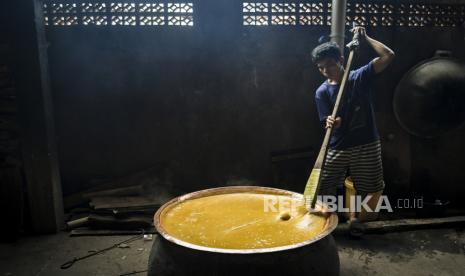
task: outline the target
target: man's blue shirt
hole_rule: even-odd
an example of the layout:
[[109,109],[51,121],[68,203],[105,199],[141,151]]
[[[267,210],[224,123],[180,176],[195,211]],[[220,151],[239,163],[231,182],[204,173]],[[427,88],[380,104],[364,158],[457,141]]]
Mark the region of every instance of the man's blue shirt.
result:
[[[345,149],[351,147],[369,143],[379,139],[379,136],[375,120],[372,102],[371,84],[375,74],[372,61],[366,65],[349,73],[346,89],[340,103],[337,115],[343,119],[339,128],[334,128],[329,144],[329,148],[334,149]],[[327,117],[331,115],[340,85],[332,85],[325,81],[316,91],[315,99],[320,121],[325,122]]]

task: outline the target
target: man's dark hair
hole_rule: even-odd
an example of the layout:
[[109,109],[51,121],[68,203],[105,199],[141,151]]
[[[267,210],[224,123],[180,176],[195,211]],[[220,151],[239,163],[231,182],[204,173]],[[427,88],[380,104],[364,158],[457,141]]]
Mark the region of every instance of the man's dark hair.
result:
[[328,42],[321,44],[314,48],[311,54],[312,60],[313,63],[317,63],[322,60],[326,58],[330,58],[335,60],[339,60],[341,56],[341,52],[339,46],[334,42]]

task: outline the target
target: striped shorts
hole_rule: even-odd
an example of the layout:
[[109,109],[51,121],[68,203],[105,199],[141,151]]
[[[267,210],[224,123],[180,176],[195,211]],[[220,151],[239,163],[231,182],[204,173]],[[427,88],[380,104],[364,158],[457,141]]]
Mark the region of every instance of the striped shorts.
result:
[[323,169],[319,190],[319,195],[336,195],[337,187],[343,185],[346,175],[347,170],[349,170],[356,189],[358,193],[374,193],[384,190],[383,172],[381,156],[381,145],[379,139],[377,141],[370,143],[341,150],[335,150],[329,149],[326,158],[325,165]]

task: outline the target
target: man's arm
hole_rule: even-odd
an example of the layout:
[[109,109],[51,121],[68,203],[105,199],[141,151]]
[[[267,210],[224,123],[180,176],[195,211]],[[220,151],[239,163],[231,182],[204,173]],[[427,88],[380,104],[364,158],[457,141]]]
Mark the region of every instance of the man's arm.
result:
[[372,38],[367,35],[364,27],[355,27],[352,32],[358,32],[363,40],[363,37],[367,42],[375,51],[379,55],[373,61],[373,68],[376,74],[381,72],[391,63],[394,58],[395,54],[391,49],[382,43]]
[[375,73],[379,73],[383,71],[392,61],[394,58],[395,54],[392,50],[382,43],[374,39],[373,39],[366,35],[366,40],[368,43],[375,51],[379,56],[380,57],[376,57],[373,61],[373,66]]

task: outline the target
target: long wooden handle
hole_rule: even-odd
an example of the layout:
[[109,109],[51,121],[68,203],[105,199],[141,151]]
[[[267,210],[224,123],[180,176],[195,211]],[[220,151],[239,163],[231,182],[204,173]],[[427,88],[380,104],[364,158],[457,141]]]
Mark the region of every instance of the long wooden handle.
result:
[[[343,78],[341,82],[333,110],[331,116],[332,118],[336,118],[342,96],[344,92],[350,69],[351,65],[353,59],[354,51],[350,51]],[[325,136],[317,159],[315,163],[314,168],[319,168],[319,169],[323,168],[328,146],[333,129],[332,127],[326,129]]]
[[[312,209],[316,207],[315,206],[320,183],[321,181],[321,172],[323,169],[330,139],[332,133],[333,127],[331,127],[326,129],[326,133],[317,158],[312,171],[307,182],[304,192],[304,198],[307,207],[309,202]],[[336,117],[342,96],[345,90],[346,84],[351,66],[355,50],[353,48],[349,54],[349,55],[345,70],[337,96],[333,110],[331,114],[332,118],[337,118]]]

